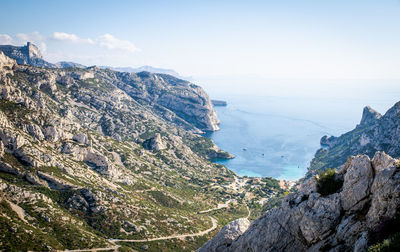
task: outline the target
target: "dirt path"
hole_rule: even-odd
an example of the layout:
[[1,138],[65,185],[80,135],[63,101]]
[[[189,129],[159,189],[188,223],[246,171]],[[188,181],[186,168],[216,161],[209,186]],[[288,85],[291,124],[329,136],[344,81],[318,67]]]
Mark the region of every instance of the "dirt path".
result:
[[[111,239],[113,238],[108,239],[109,242],[115,246],[103,248],[80,249],[72,250],[63,250],[63,252],[81,252],[90,251],[88,252],[95,251],[104,251],[111,250],[118,251],[118,248],[122,246],[116,244],[116,242],[144,242],[155,241],[173,239],[183,239],[188,237],[192,237],[201,236],[205,235],[216,229],[218,225],[216,220],[213,217],[209,216],[207,216],[211,219],[212,223],[212,227],[206,230],[196,233],[192,234],[188,234],[174,235],[161,237],[145,239],[136,240],[132,239]],[[216,210],[228,207],[230,201],[227,201],[227,202],[223,204],[219,204],[217,208],[210,209],[198,212],[201,213],[205,213]],[[249,213],[248,217],[250,215],[250,211],[249,209]]]
[[248,211],[248,216],[247,214],[246,219],[250,220],[249,219],[251,214],[251,211],[247,204],[245,204],[246,207]]
[[222,208],[227,208],[229,204],[231,201],[232,200],[228,200],[228,201],[222,204],[217,204],[219,205],[215,208],[210,209],[202,211],[197,212],[200,214],[210,212],[215,210],[224,209]]
[[[84,252],[89,251],[87,252],[104,251],[108,251],[112,250],[114,251],[118,251],[118,248],[122,246],[119,245],[116,245],[112,247],[100,248],[85,249],[69,250],[64,250],[61,252]],[[58,251],[60,250],[55,250]]]
[[197,233],[191,234],[187,234],[177,235],[167,236],[155,238],[143,239],[139,240],[123,239],[109,239],[110,242],[141,242],[156,241],[160,240],[177,239],[181,239],[189,237],[193,237],[200,236],[207,234],[212,231],[216,229],[218,225],[217,226],[217,222],[213,217],[209,216],[212,222],[212,227],[208,229]]

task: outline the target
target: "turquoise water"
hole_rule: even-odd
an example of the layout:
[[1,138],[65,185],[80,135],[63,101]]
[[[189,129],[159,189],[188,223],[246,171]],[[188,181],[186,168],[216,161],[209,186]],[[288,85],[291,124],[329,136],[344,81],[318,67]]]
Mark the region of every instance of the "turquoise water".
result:
[[[364,92],[353,92],[360,87],[358,83],[352,85],[343,85],[341,91],[343,95],[339,97],[336,93],[323,89],[319,90],[314,87],[312,92],[308,92],[304,89],[311,87],[306,86],[299,92],[294,92],[282,95],[279,89],[267,92],[253,88],[253,95],[247,88],[242,94],[234,93],[235,89],[225,89],[221,92],[211,86],[206,89],[212,98],[228,101],[228,107],[216,107],[217,115],[221,122],[219,130],[208,135],[220,148],[234,154],[235,158],[231,160],[219,160],[215,162],[225,165],[239,175],[256,176],[267,176],[282,179],[296,180],[304,175],[311,160],[319,146],[319,140],[324,135],[339,135],[353,129],[361,118],[362,110],[365,105],[370,105],[383,113],[391,106],[400,99],[400,90],[398,82],[375,85],[371,83],[362,83]],[[266,95],[268,93],[278,94],[273,96]],[[366,86],[371,88],[367,91],[364,90]],[[378,86],[380,92],[375,91]],[[285,91],[290,91],[285,87]]]

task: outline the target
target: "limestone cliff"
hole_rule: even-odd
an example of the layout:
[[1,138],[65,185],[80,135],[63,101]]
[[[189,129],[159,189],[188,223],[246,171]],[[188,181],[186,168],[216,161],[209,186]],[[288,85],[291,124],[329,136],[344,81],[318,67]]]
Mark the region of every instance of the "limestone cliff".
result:
[[21,46],[21,47],[9,45],[0,45],[0,51],[1,51],[7,56],[13,59],[15,59],[18,64],[25,64],[34,66],[39,67],[54,67],[56,66],[44,60],[38,48],[33,44],[29,42],[28,41],[26,46]]
[[398,102],[382,116],[370,107],[364,107],[362,118],[359,125],[353,130],[338,137],[331,136],[331,137],[324,136],[321,140],[321,145],[325,147],[320,149],[316,152],[315,156],[311,163],[309,170],[306,176],[310,177],[315,174],[320,170],[324,170],[329,167],[333,168],[338,167],[344,164],[349,155],[365,154],[372,158],[376,151],[384,151],[395,158],[400,157],[400,102]]

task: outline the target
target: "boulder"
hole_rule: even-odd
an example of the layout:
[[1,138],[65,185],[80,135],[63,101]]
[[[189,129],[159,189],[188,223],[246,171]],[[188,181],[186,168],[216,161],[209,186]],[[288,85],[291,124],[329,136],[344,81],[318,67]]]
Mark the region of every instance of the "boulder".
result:
[[98,153],[96,153],[89,151],[86,156],[84,160],[84,161],[94,165],[95,166],[100,169],[107,169],[109,165],[109,163],[107,157]]
[[375,171],[375,173],[379,173],[383,169],[392,167],[396,165],[396,160],[384,152],[379,151],[378,153],[377,151],[372,160],[372,165]]
[[237,238],[247,230],[250,224],[249,220],[246,218],[241,218],[231,222],[221,229],[221,230],[213,239],[209,241],[198,250],[198,252],[203,252],[210,251],[215,252],[220,251],[227,247],[229,247],[236,238]]
[[41,129],[38,125],[34,124],[30,124],[26,127],[29,134],[30,134],[38,140],[40,141],[44,140],[44,136]]
[[157,133],[154,137],[150,138],[143,142],[143,147],[148,150],[157,151],[162,150],[167,148],[162,139],[159,133]]
[[81,144],[85,144],[84,145],[88,144],[88,138],[86,134],[82,133],[79,133],[75,135],[71,138],[75,141]]
[[369,193],[369,191],[373,181],[374,172],[369,158],[367,155],[361,155],[363,156],[349,158],[349,159],[344,168],[346,172],[344,176],[344,180],[342,192],[340,194],[341,199],[344,211],[352,210],[356,211],[362,209],[367,200]]

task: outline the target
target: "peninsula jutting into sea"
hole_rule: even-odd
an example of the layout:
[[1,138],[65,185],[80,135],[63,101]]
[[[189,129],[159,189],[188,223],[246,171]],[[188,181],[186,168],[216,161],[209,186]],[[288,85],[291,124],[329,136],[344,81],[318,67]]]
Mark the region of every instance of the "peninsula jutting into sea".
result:
[[166,1],[119,1],[108,2],[74,1],[21,1],[4,1],[0,18],[5,25],[0,34],[0,251],[196,251],[201,252],[284,251],[400,251],[400,100],[400,77],[396,62],[400,62],[400,38],[396,36],[400,23],[400,4],[395,1],[344,2],[318,1],[204,1],[200,2]]

